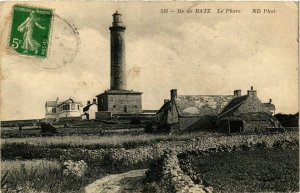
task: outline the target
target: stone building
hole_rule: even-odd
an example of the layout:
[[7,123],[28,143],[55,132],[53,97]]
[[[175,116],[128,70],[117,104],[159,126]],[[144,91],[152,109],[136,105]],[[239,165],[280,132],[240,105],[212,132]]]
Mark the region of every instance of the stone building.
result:
[[230,101],[230,102],[222,111],[218,116],[218,124],[220,129],[226,132],[230,133],[237,132],[242,132],[265,131],[266,128],[271,127],[279,127],[279,123],[277,119],[272,116],[275,106],[273,103],[271,108],[260,101],[260,100],[257,96],[257,91],[252,88],[251,86],[251,90],[247,90],[247,95],[237,97]]
[[241,94],[241,90],[235,90],[233,95],[181,95],[177,96],[177,90],[171,90],[171,100],[164,100],[164,105],[160,108],[156,115],[157,123],[161,125],[171,126],[170,127],[175,130],[221,130],[225,132],[251,131],[258,130],[268,127],[278,126],[277,120],[272,116],[272,112],[257,98],[256,91],[251,88],[246,95],[242,96]]
[[219,113],[234,97],[233,95],[225,95],[221,96],[217,95],[181,95],[177,96],[177,91],[178,90],[174,89],[170,91],[171,93],[171,100],[164,100],[164,105],[158,110],[157,115],[157,120],[160,125],[171,125],[175,129],[185,130],[186,129],[195,129],[199,128],[204,129],[211,129],[216,123],[216,118]]
[[110,29],[111,43],[111,81],[110,90],[107,90],[103,93],[97,95],[98,107],[98,112],[96,112],[96,119],[107,119],[113,116],[125,114],[127,115],[134,114],[142,113],[142,94],[143,93],[131,90],[127,90],[126,67],[125,42],[125,33],[126,27],[122,20],[122,15],[116,11],[113,15],[113,19],[112,26],[108,29]]

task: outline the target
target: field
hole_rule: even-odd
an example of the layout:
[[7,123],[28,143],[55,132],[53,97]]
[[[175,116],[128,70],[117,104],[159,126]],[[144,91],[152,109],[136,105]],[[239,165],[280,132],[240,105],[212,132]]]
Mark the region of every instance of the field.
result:
[[190,173],[199,174],[204,183],[205,184],[214,187],[215,192],[275,192],[295,192],[299,190],[299,164],[298,149],[277,149],[259,149],[248,151],[239,151],[228,153],[223,152],[207,156],[201,155],[191,155],[186,159],[181,161],[182,164],[191,166],[186,170],[191,170]]
[[[244,179],[256,184],[256,172],[261,171],[259,174],[269,180],[268,176],[276,170],[274,178],[277,185],[284,189],[261,189],[262,191],[266,190],[295,190],[299,188],[294,181],[287,183],[286,179],[298,179],[294,171],[298,171],[296,150],[284,151],[272,148],[268,151],[259,153],[265,160],[259,159],[249,151],[243,151],[243,147],[258,146],[270,147],[277,146],[294,146],[298,141],[298,132],[289,132],[271,135],[244,135],[226,136],[220,133],[201,132],[165,135],[144,134],[142,125],[94,125],[83,125],[59,126],[57,135],[43,135],[37,127],[25,127],[21,131],[17,128],[3,128],[1,135],[1,192],[84,192],[84,187],[102,177],[112,174],[126,172],[137,169],[146,169],[163,155],[166,150],[171,150],[176,152],[199,151],[205,151],[220,146],[240,149],[241,155],[232,151],[229,155],[220,153],[202,157],[189,157],[189,162],[201,164],[191,164],[194,171],[203,170],[202,166],[212,169],[212,173],[208,172],[203,174],[204,181],[214,187],[216,191],[237,190],[257,190],[253,185],[243,185],[244,189],[238,189],[233,182],[240,179],[238,173],[247,173],[249,178]],[[234,171],[233,178],[225,178],[229,171]],[[260,169],[260,163],[265,163],[261,166],[268,167],[266,171]],[[242,159],[246,160],[243,166],[237,163]],[[239,165],[238,170],[230,170],[234,165]],[[286,174],[285,178],[279,178],[278,174]],[[223,172],[221,176],[217,175],[223,167]],[[249,164],[253,166],[251,170],[247,171]],[[271,188],[273,181],[268,184]],[[263,188],[263,184],[258,186]],[[277,164],[284,163],[284,165]]]

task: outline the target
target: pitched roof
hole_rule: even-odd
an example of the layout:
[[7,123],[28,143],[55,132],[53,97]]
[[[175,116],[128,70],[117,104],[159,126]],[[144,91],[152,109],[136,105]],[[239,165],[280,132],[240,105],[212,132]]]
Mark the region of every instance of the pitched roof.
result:
[[45,106],[50,107],[56,107],[57,103],[56,101],[46,101],[46,102]]
[[82,107],[83,106],[82,102],[78,101],[77,102],[74,98],[70,98],[66,100],[57,104],[57,106],[59,106],[63,104],[70,104],[74,103],[78,104]]
[[251,121],[249,120],[254,121],[267,121],[272,120],[276,121],[277,119],[271,115],[265,112],[252,112],[250,113],[242,113],[236,116],[232,117],[226,117],[226,119],[233,120],[243,120],[248,121],[246,120]]
[[275,105],[271,103],[263,103],[264,107],[265,107],[271,111],[271,110],[275,110]]
[[176,100],[176,105],[180,116],[199,116],[210,115],[215,116],[219,114],[222,110],[234,97],[233,95],[179,95]]
[[226,105],[226,106],[219,115],[219,116],[223,116],[223,115],[232,113],[233,112],[238,109],[239,105],[240,107],[248,97],[248,95],[245,95],[240,97],[234,98]]
[[83,109],[83,112],[88,111],[91,106],[94,105],[98,105],[94,103],[93,103],[91,104],[86,105]]
[[169,110],[170,106],[171,107],[170,103],[171,105],[171,101],[167,101],[169,102],[165,102],[164,105],[155,113],[157,114],[164,111]]

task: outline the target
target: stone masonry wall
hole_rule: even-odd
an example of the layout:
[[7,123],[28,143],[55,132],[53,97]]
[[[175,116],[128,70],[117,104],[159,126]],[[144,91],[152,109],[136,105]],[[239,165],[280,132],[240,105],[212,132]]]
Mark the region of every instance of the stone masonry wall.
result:
[[195,184],[189,176],[185,174],[184,173],[181,169],[179,163],[176,153],[172,151],[166,151],[162,157],[158,164],[162,165],[158,167],[155,165],[149,169],[146,173],[146,179],[150,180],[150,182],[153,181],[159,185],[159,187],[161,187],[163,192],[174,193],[212,193],[213,189],[212,187],[205,187],[201,184]]

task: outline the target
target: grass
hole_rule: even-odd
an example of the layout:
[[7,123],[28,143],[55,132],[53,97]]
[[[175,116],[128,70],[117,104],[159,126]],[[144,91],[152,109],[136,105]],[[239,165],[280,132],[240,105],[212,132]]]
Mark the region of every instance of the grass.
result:
[[220,153],[207,156],[201,155],[190,155],[187,162],[191,163],[191,167],[189,170],[200,175],[205,184],[213,187],[216,192],[274,192],[295,192],[299,192],[299,165],[298,150],[290,149],[280,149],[275,148],[273,149],[263,149],[248,151],[239,151],[228,153]]
[[64,192],[84,192],[84,187],[88,184],[104,175],[105,173],[101,168],[97,167],[90,166],[85,176],[80,178],[76,176],[64,176],[62,172],[61,165],[58,161],[36,160],[29,161],[2,161],[1,172],[1,192],[23,192],[27,193],[38,192],[42,192],[42,191],[51,193]]
[[[115,127],[115,128],[110,127],[101,125],[97,126],[90,125],[85,127],[79,126],[74,126],[66,127],[56,126],[58,134],[53,134],[53,136],[66,136],[87,135],[91,135],[95,136],[96,135],[100,136],[105,135],[124,135],[128,134],[135,135],[143,134],[144,130],[142,126],[138,127],[139,126],[126,125],[126,127],[122,128]],[[33,127],[24,127],[21,131],[16,127],[5,128],[1,128],[1,138],[16,138],[37,137],[41,137],[45,135],[42,133],[40,128],[36,126],[35,127],[31,126]]]
[[216,136],[221,135],[216,133],[200,132],[195,133],[190,133],[174,135],[153,135],[149,134],[137,135],[120,135],[98,136],[67,136],[39,137],[17,138],[13,138],[1,139],[1,146],[3,147],[16,144],[25,144],[32,147],[40,147],[63,148],[84,148],[88,149],[107,148],[133,148],[144,145],[151,145],[161,141],[170,141],[187,140],[196,137],[203,137]]
[[13,161],[1,161],[1,173],[6,173],[7,171],[12,172],[16,172],[21,170],[21,168],[30,168],[33,170],[39,169],[38,170],[37,172],[39,172],[41,168],[50,168],[48,167],[55,169],[53,168],[58,169],[62,167],[58,161],[40,160],[29,160],[23,161],[15,160]]
[[[82,152],[79,150],[108,150],[112,148],[118,148],[133,149],[137,147],[144,146],[150,146],[162,141],[177,141],[188,140],[192,138],[197,136],[206,137],[220,134],[215,134],[200,132],[202,133],[191,133],[179,135],[154,135],[146,134],[133,136],[131,135],[121,135],[99,136],[67,136],[63,137],[59,136],[51,137],[40,137],[18,138],[13,138],[1,139],[1,150],[2,160],[9,160],[20,159],[24,160],[31,159],[61,159],[62,156],[67,156],[71,155],[73,159],[79,160],[84,159],[88,159],[87,155],[79,152]],[[101,155],[96,155],[101,157],[102,153]]]

